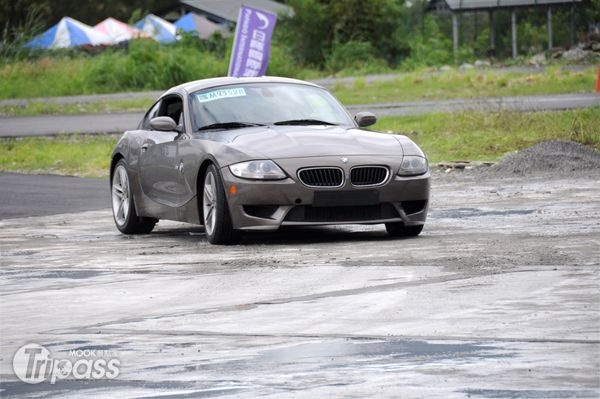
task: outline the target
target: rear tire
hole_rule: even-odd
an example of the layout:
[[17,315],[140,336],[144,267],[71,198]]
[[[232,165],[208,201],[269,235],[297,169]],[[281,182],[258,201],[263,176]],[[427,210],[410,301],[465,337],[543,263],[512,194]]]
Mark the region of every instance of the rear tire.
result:
[[158,220],[154,218],[140,217],[137,215],[129,177],[127,170],[127,164],[123,158],[117,162],[111,177],[111,195],[113,215],[115,224],[119,231],[125,234],[147,234],[151,232]]
[[228,245],[237,243],[241,235],[239,231],[234,229],[232,223],[223,183],[217,168],[211,164],[207,169],[202,188],[202,210],[204,227],[207,239],[211,244],[220,245]]
[[424,225],[406,226],[400,222],[398,223],[387,223],[385,224],[388,234],[393,237],[416,237],[422,232]]

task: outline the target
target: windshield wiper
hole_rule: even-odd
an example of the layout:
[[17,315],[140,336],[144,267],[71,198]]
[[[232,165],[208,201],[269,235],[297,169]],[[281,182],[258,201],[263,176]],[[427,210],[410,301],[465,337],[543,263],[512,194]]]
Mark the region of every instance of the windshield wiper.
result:
[[260,126],[265,126],[264,124],[245,122],[218,122],[220,123],[215,123],[198,128],[196,131],[210,130],[215,129],[231,129],[247,127]]
[[274,125],[337,125],[337,124],[325,121],[318,120],[314,119],[296,119],[292,120],[288,120],[276,122],[275,121]]

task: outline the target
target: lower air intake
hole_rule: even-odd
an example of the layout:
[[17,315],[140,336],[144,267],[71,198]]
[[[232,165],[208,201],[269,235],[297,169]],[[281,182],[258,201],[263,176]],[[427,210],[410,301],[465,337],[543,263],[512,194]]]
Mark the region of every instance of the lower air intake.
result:
[[384,203],[379,205],[361,206],[331,207],[315,207],[308,205],[294,207],[287,215],[284,220],[288,222],[342,222],[365,221],[372,221],[398,218],[399,216],[394,207],[388,203]]

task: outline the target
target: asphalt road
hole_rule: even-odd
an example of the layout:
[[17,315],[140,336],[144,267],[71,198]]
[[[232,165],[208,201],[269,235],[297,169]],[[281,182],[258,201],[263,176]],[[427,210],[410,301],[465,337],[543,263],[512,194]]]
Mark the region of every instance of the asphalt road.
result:
[[[595,93],[546,95],[445,100],[356,105],[348,106],[349,112],[354,113],[361,111],[370,111],[380,116],[409,115],[439,112],[453,112],[470,110],[491,111],[505,110],[510,111],[531,111],[558,110],[596,106],[600,106],[600,95]],[[126,130],[135,129],[143,116],[143,112],[127,112],[125,113],[74,115],[64,116],[0,117],[0,137],[13,137],[54,135],[62,133],[121,133]]]
[[[596,177],[483,179],[461,178],[454,173],[436,175],[432,183],[432,212],[422,236],[414,239],[389,240],[382,225],[300,229],[247,235],[239,246],[209,246],[201,227],[161,221],[151,235],[126,237],[116,231],[109,209],[39,217],[0,220],[0,320],[0,395],[4,398],[43,397],[195,398],[200,397],[276,398],[367,397],[390,398],[600,398],[600,264],[599,185]],[[119,360],[116,379],[79,377],[27,385],[13,373],[13,355],[25,343],[41,344],[58,363]],[[91,353],[86,359],[77,358],[77,350]]]
[[0,117],[0,137],[51,136],[66,133],[81,133],[85,134],[106,133],[122,133],[127,130],[135,129],[143,117],[143,112],[128,112],[126,113],[100,114],[64,115],[51,115],[28,117]]
[[108,181],[102,179],[86,179],[82,178],[50,175],[29,175],[1,172],[0,177],[0,219],[47,215],[78,212],[99,209],[110,209],[110,193]]
[[422,101],[406,103],[386,103],[362,105],[353,105],[346,107],[353,113],[364,110],[373,112],[379,116],[400,116],[433,113],[447,113],[465,111],[488,111],[492,112],[505,111],[517,111],[521,112],[538,111],[550,111],[600,106],[600,93],[581,93],[579,94],[561,94],[547,95],[481,98]]
[[114,93],[106,94],[98,94],[67,96],[59,96],[38,98],[18,99],[6,99],[0,100],[0,106],[19,107],[23,107],[33,103],[67,104],[82,104],[89,103],[106,102],[124,100],[150,100],[157,99],[164,91],[127,92]]
[[[145,99],[152,100],[158,98],[165,90],[160,91],[126,92],[117,93],[67,96],[60,96],[40,98],[18,99],[0,99],[0,106],[26,106],[33,103],[74,104],[90,103],[106,101]],[[338,84],[350,85],[359,79],[364,82],[369,83],[394,80],[398,79],[398,73],[391,73],[387,74],[373,74],[357,77],[332,77],[310,80],[314,83],[324,87],[331,88]],[[490,69],[497,73],[507,73],[524,72],[533,74],[545,72],[546,66],[511,66],[509,67],[496,68]],[[580,71],[588,69],[590,65],[563,65],[560,70]],[[442,71],[430,71],[429,75],[437,75],[447,73]]]

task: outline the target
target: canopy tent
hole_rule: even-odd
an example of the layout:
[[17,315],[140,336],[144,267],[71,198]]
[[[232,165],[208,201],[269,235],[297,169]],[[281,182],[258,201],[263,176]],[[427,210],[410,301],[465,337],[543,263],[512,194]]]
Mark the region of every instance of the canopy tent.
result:
[[50,49],[51,48],[63,48],[80,46],[85,45],[91,45],[112,44],[111,38],[107,35],[97,30],[90,26],[69,17],[63,17],[58,23],[43,33],[37,36],[24,45],[25,47]]
[[176,41],[176,27],[171,23],[153,14],[149,14],[135,24],[135,28],[149,35],[157,41],[161,43],[170,43]]
[[209,20],[205,17],[192,12],[189,12],[177,20],[174,24],[177,28],[187,32],[192,32],[197,34],[200,39],[207,39],[216,32],[220,32],[224,37],[228,37],[230,32],[227,27],[213,22]]
[[130,40],[139,37],[141,32],[127,24],[111,17],[110,17],[94,26],[94,29],[103,33],[109,36],[114,43],[117,43]]

